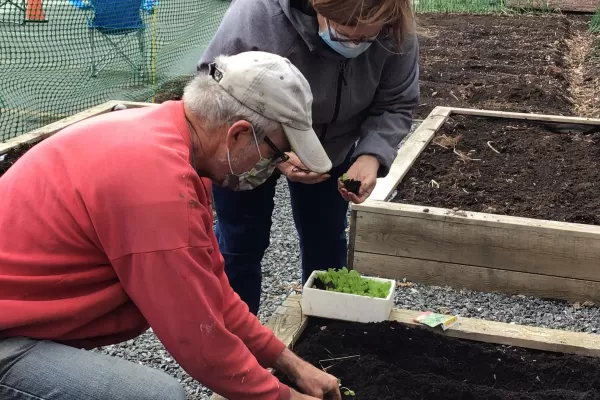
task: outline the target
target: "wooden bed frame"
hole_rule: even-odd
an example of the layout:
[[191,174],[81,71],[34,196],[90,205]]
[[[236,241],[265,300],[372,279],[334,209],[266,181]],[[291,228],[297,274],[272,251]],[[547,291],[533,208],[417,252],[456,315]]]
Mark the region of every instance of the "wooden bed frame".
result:
[[[441,335],[463,339],[538,350],[597,357],[600,357],[600,335],[591,334],[519,325],[475,319],[459,317],[457,322],[447,330],[436,329],[435,331]],[[292,349],[304,331],[310,318],[302,314],[301,305],[301,295],[294,294],[289,296],[275,312],[266,325],[274,332],[276,336]],[[391,313],[389,320],[397,321],[406,326],[417,329],[431,329],[412,320],[421,312],[394,308]],[[210,400],[226,400],[223,396],[214,394]]]
[[374,191],[366,203],[351,206],[349,266],[362,274],[442,286],[446,285],[486,292],[502,292],[578,302],[600,300],[600,226],[462,211],[411,204],[389,202],[397,186],[446,120],[453,115],[480,116],[520,120],[599,125],[598,119],[441,107],[436,107],[401,147],[388,175],[378,181]]
[[101,104],[78,113],[24,134],[17,136],[2,143],[0,141],[0,155],[7,153],[11,149],[16,148],[23,144],[35,143],[44,139],[77,122],[99,115],[106,113],[111,112],[116,105],[124,105],[128,108],[137,108],[149,106],[156,106],[159,104],[149,103],[113,100]]

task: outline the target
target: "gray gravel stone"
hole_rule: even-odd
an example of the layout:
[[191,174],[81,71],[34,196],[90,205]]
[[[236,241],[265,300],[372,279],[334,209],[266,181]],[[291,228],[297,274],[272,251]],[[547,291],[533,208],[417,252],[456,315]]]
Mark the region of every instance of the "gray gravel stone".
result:
[[[417,284],[411,284],[404,287],[398,287],[395,299],[397,307],[424,311],[428,310],[504,322],[594,333],[600,331],[600,309],[593,307],[577,308],[563,302],[547,301],[530,297],[483,293]],[[300,282],[300,274],[297,233],[293,224],[287,182],[281,178],[276,191],[275,207],[270,247],[263,261],[264,274],[262,302],[259,317],[264,324],[274,311]],[[150,329],[138,338],[116,345],[94,350],[164,371],[178,379],[186,389],[190,400],[209,399],[211,392],[198,383],[180,368]]]
[[497,293],[484,293],[461,289],[454,289],[449,287],[427,286],[420,284],[408,284],[408,286],[399,287],[396,292],[395,300],[397,307],[421,311],[431,311],[501,322],[566,330],[580,332],[595,333],[600,330],[600,308],[577,304],[571,304],[561,301],[543,300],[538,298],[520,295],[512,295]]

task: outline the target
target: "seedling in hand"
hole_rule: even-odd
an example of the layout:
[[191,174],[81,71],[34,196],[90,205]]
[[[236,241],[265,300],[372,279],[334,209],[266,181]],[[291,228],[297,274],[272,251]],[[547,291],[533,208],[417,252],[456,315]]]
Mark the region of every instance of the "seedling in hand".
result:
[[355,396],[355,392],[352,390],[346,387],[342,386],[341,381],[342,380],[338,378],[337,380],[340,388],[346,396]]
[[355,194],[358,195],[361,184],[361,181],[349,178],[348,178],[346,174],[344,173],[341,178],[341,180],[345,187],[347,191]]

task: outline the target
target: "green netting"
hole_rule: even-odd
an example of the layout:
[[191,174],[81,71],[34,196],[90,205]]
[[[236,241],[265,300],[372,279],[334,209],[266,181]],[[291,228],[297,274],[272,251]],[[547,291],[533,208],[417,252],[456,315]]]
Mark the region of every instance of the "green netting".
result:
[[[41,0],[43,15],[39,11],[36,0],[0,0],[0,142],[109,100],[152,101],[154,95],[168,97],[171,90],[181,90],[181,81],[194,74],[196,63],[215,31],[230,3],[225,0],[158,0],[73,0]],[[37,19],[46,22],[32,22]]]
[[[109,100],[160,101],[180,95],[184,83],[195,71],[196,63],[218,26],[224,13],[230,4],[230,0],[0,0],[0,142]],[[520,9],[545,9],[547,4],[545,0],[412,0],[416,13],[438,12],[467,13],[503,13]],[[139,29],[140,17],[145,29]],[[46,22],[32,22],[37,18]]]

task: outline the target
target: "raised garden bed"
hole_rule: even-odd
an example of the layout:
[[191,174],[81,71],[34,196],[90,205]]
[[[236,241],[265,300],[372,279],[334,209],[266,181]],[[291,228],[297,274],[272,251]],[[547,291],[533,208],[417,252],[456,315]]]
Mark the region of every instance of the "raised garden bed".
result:
[[[467,399],[522,400],[547,400],[600,399],[600,380],[597,376],[600,360],[600,337],[596,335],[524,326],[459,317],[457,323],[444,332],[427,328],[412,321],[420,312],[394,308],[387,322],[367,324],[316,319],[302,315],[301,296],[291,295],[280,307],[268,324],[275,334],[303,358],[320,368],[325,368],[341,380],[341,385],[354,392],[354,396],[344,395],[345,399],[463,400]],[[275,371],[284,382],[293,385]],[[213,400],[224,398],[214,394]]]
[[362,274],[402,280],[406,279],[433,285],[445,285],[487,292],[497,291],[572,301],[600,301],[600,295],[600,207],[600,132],[600,120],[580,118],[437,107],[403,145],[389,175],[379,181],[370,199],[363,204],[352,206],[350,266]]
[[502,15],[432,14],[418,14],[418,22],[428,35],[420,38],[420,64],[421,98],[416,117],[423,120],[437,106],[447,106],[519,112],[532,112],[548,114],[593,116],[598,115],[598,101],[593,105],[587,103],[598,97],[597,90],[584,90],[597,88],[600,78],[592,76],[587,79],[583,75],[597,63],[586,63],[587,56],[593,49],[588,30],[589,15],[569,15],[552,13]]

